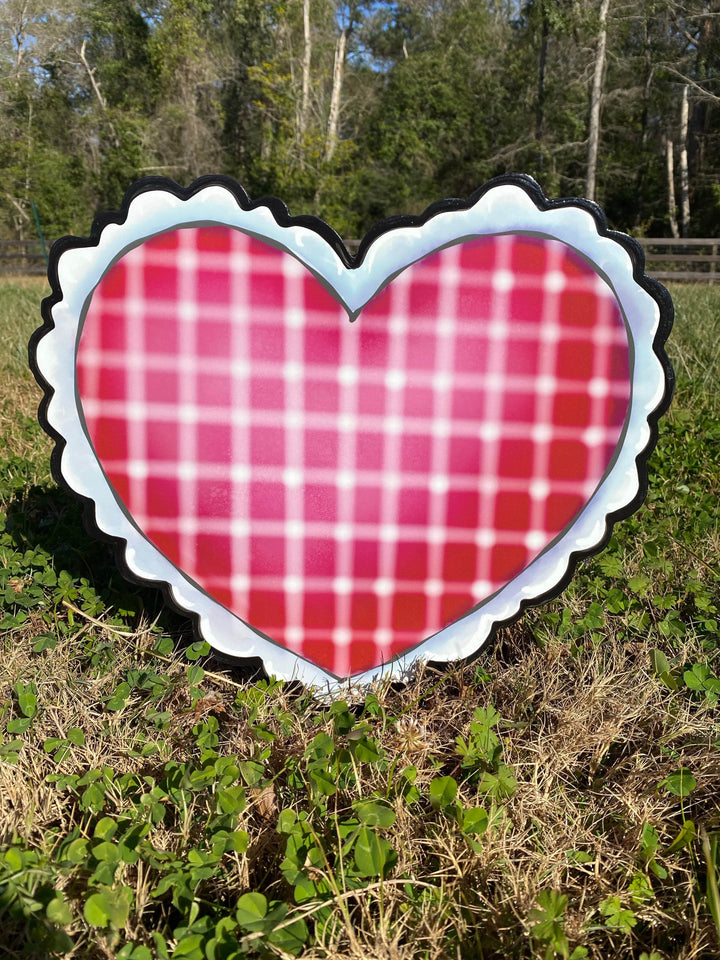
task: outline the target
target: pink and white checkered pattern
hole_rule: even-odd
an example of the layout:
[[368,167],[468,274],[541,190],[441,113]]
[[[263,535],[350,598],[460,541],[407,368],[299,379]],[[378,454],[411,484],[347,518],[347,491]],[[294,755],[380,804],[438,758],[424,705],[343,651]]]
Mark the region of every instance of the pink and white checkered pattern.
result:
[[163,234],[127,252],[94,290],[76,356],[79,394],[90,438],[112,486],[143,534],[208,594],[260,632],[339,677],[365,671],[407,650],[479,604],[510,581],[562,532],[587,502],[612,461],[628,411],[630,384],[628,336],[612,290],[581,257],[559,241],[527,236],[480,237],[444,249],[407,268],[371,301],[352,324],[334,296],[293,256],[229,227],[185,227]]

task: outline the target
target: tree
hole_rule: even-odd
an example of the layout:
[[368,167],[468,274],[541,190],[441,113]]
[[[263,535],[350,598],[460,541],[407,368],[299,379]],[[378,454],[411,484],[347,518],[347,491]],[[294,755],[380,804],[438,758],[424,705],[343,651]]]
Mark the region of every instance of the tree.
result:
[[588,199],[595,199],[595,189],[600,123],[600,115],[603,87],[603,76],[605,69],[605,57],[607,34],[607,20],[609,5],[609,0],[601,0],[596,52],[590,101],[590,115],[588,131],[588,148],[586,186],[585,192]]
[[[41,167],[52,167],[50,154],[43,152],[44,118],[46,64],[66,42],[68,14],[71,8],[65,3],[49,11],[45,5],[33,0],[7,0],[0,8],[0,83],[2,90],[0,105],[0,129],[1,133],[0,162],[3,168],[2,209],[14,235],[22,240],[35,231],[30,203],[35,199],[38,159]],[[54,106],[67,115],[67,105],[56,101]],[[65,150],[60,149],[60,157],[65,159]]]
[[498,67],[498,51],[508,52],[511,25],[488,5],[457,0],[441,5],[427,1],[386,9],[384,24],[375,20],[365,37],[377,62],[385,64],[377,105],[366,126],[361,146],[373,174],[366,174],[364,198],[368,220],[382,203],[387,212],[416,212],[441,195],[467,195],[491,175],[503,171],[513,158],[513,152],[527,150],[527,141],[516,125],[516,64],[510,63],[504,74]]

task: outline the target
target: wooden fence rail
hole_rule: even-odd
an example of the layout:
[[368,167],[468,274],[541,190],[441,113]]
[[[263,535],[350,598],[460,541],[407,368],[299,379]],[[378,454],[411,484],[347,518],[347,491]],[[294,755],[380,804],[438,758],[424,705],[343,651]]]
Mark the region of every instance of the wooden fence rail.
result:
[[718,252],[720,245],[720,238],[690,238],[686,239],[670,238],[637,238],[643,248],[646,260],[646,273],[662,281],[720,282],[720,256]]
[[[646,256],[646,272],[660,281],[707,282],[720,282],[720,238],[690,239],[662,238],[638,238]],[[0,241],[0,275],[43,275],[46,271],[44,255],[39,241],[35,239],[23,241]],[[355,253],[359,245],[360,240],[345,240],[348,249]]]
[[17,276],[42,275],[47,272],[44,254],[39,239],[20,241],[0,241],[0,275],[13,275]]

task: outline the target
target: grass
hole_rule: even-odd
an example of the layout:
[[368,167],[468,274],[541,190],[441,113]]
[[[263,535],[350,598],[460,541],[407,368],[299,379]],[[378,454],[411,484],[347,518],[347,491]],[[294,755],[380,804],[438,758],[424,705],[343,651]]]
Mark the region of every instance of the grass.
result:
[[226,668],[190,637],[185,621],[163,609],[156,592],[132,589],[116,574],[110,550],[84,535],[78,505],[55,487],[48,475],[50,444],[34,420],[39,394],[25,366],[25,343],[37,321],[43,283],[29,280],[0,286],[2,450],[0,472],[0,631],[0,916],[6,957],[228,960],[246,956],[406,960],[445,958],[708,958],[718,956],[720,803],[719,640],[720,548],[717,501],[720,484],[720,289],[709,286],[675,288],[677,321],[670,348],[678,376],[677,394],[651,461],[650,495],[640,513],[619,525],[607,550],[583,565],[562,597],[530,612],[475,661],[441,673],[428,669],[407,686],[379,686],[357,703],[319,704],[297,689]]

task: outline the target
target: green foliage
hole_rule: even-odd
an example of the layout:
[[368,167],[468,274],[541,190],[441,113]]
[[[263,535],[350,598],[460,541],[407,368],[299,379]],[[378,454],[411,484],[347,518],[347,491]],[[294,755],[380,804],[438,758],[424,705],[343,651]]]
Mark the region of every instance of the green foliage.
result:
[[605,925],[610,928],[615,929],[623,933],[630,933],[632,929],[636,924],[637,920],[632,910],[623,906],[620,898],[616,896],[611,896],[602,902],[600,906],[600,912],[605,919]]
[[642,828],[639,856],[640,862],[655,874],[659,879],[665,879],[668,874],[666,869],[656,861],[655,855],[659,848],[659,836],[657,830],[649,824],[645,823]]
[[[381,216],[419,211],[442,196],[467,196],[493,175],[527,170],[553,195],[582,195],[587,164],[588,72],[598,41],[598,10],[587,3],[532,2],[519,5],[420,0],[410,3],[315,0],[309,5],[310,33],[306,41],[302,3],[253,0],[175,0],[165,3],[85,0],[17,8],[6,5],[0,19],[0,75],[5,93],[0,109],[4,132],[0,153],[6,188],[0,199],[0,233],[25,239],[35,237],[31,204],[35,200],[46,234],[53,239],[67,232],[86,234],[93,215],[102,208],[117,208],[128,185],[140,175],[162,174],[184,183],[209,172],[236,175],[253,196],[277,194],[296,212],[324,215],[343,236],[358,237]],[[597,188],[613,226],[636,233],[669,234],[665,136],[679,125],[678,77],[686,77],[690,88],[691,235],[716,236],[720,215],[714,172],[718,165],[717,24],[699,0],[675,9],[653,1],[610,12]],[[333,94],[339,105],[337,136],[330,131]],[[342,29],[346,43],[340,71],[334,68]]]
[[129,887],[124,886],[117,889],[102,887],[96,892],[90,895],[84,905],[84,917],[92,927],[111,927],[119,930],[126,926],[131,908],[132,892]]
[[681,798],[689,796],[696,786],[696,781],[691,771],[685,768],[681,768],[670,773],[663,781],[661,785],[672,794]]
[[431,781],[429,791],[430,801],[434,810],[442,809],[451,805],[454,801],[457,794],[458,784],[452,777],[436,777]]
[[717,835],[709,835],[703,831],[701,837],[703,854],[706,870],[706,878],[705,891],[708,907],[719,937],[720,935],[720,892],[718,882],[718,870],[720,866],[719,844]]
[[683,678],[686,686],[695,693],[702,696],[709,705],[716,705],[718,701],[720,693],[720,681],[707,664],[703,663],[695,663],[691,669],[684,671]]
[[257,893],[247,893],[239,898],[236,910],[236,918],[242,931],[252,934],[261,934],[270,943],[287,953],[298,954],[302,949],[308,938],[308,928],[304,919],[287,921],[288,905],[277,901],[268,902],[264,895]]
[[628,889],[629,896],[633,903],[637,905],[642,905],[652,900],[654,896],[652,885],[648,877],[643,872],[636,872],[633,876]]
[[471,769],[475,767],[484,765],[490,768],[498,761],[501,751],[499,738],[493,728],[498,724],[500,717],[491,703],[487,708],[481,707],[476,708],[473,721],[470,725],[470,735],[467,740],[461,737],[456,738],[457,752],[462,758],[462,767]]
[[673,853],[686,847],[689,847],[696,838],[696,829],[693,820],[685,819],[677,836],[666,850],[668,854]]
[[501,762],[502,747],[495,729],[501,718],[491,703],[487,708],[480,707],[475,709],[474,718],[470,726],[468,738],[458,737],[456,741],[456,751],[462,758],[462,767],[467,770],[470,781],[477,781],[479,792],[498,802],[508,798],[514,794],[517,784],[511,767]]
[[572,956],[573,960],[579,960],[587,955],[587,951],[582,947],[578,947],[570,954],[569,945],[564,926],[564,916],[568,902],[567,896],[558,893],[554,890],[545,889],[540,892],[537,899],[538,906],[530,911],[529,915],[531,936],[545,948],[544,957],[548,960],[558,956],[567,960]]
[[42,950],[58,954],[66,953],[73,948],[73,940],[63,928],[71,923],[73,918],[67,902],[61,893],[53,887],[54,872],[46,856],[17,842],[0,849],[0,909],[4,915],[8,913],[22,917],[28,943],[36,950]]

